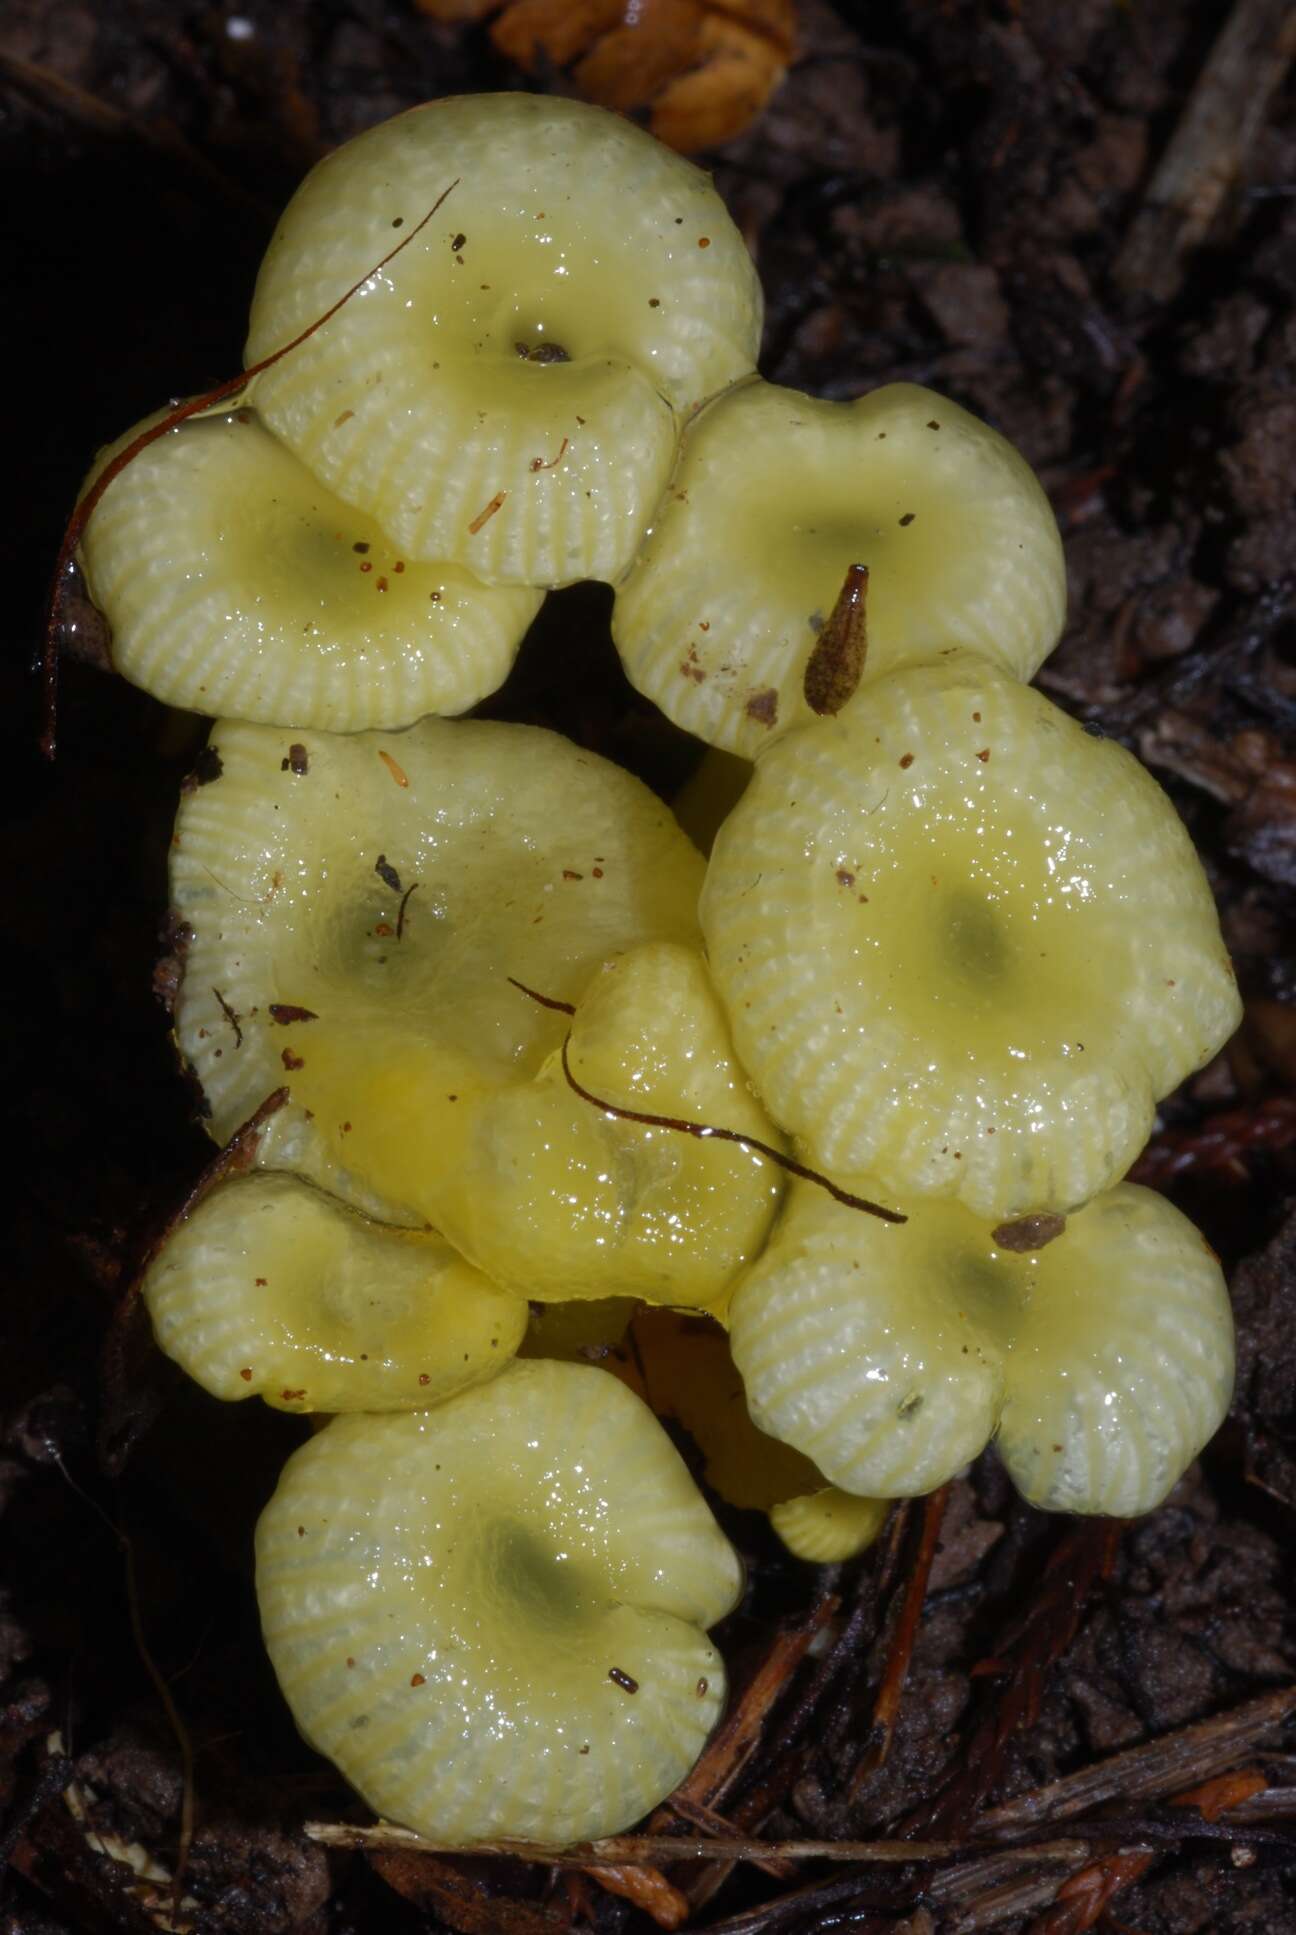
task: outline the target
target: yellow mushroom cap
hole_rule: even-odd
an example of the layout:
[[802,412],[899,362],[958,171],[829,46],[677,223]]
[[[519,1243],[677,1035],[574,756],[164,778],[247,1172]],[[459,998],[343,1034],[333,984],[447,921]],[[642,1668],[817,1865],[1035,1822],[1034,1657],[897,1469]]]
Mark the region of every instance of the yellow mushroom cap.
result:
[[884,1527],[891,1501],[853,1496],[834,1487],[826,1487],[812,1493],[801,1495],[773,1506],[769,1515],[773,1528],[787,1548],[797,1557],[815,1564],[838,1563],[855,1556],[873,1544]]
[[169,1238],[144,1275],[142,1291],[159,1345],[206,1389],[226,1401],[259,1395],[276,1408],[300,1411],[416,1410],[496,1374],[517,1349],[528,1324],[528,1304],[482,1276],[436,1234],[374,1224],[292,1174],[266,1173],[229,1180],[206,1194]]
[[636,1397],[599,1369],[515,1360],[496,1380],[421,1414],[337,1419],[291,1458],[257,1530],[257,1587],[267,1648],[299,1727],[381,1814],[451,1844],[508,1837],[558,1844],[624,1829],[672,1790],[696,1758],[724,1702],[724,1665],[702,1630],[730,1611],[740,1591],[741,1569],[662,1429]]
[[1215,1052],[1237,1024],[1240,1004],[1209,887],[1185,829],[1167,798],[1130,753],[1089,735],[1039,694],[970,654],[956,654],[876,680],[841,714],[796,731],[761,757],[749,789],[717,836],[700,908],[713,977],[730,1015],[736,1048],[773,1117],[839,1180],[864,1173],[892,1192],[956,1194],[987,1218],[1075,1206],[1125,1172],[1148,1136],[1154,1102]]
[[171,863],[173,909],[188,943],[176,1009],[177,1040],[205,1090],[211,1133],[223,1142],[270,1092],[286,1082],[292,1099],[269,1123],[260,1147],[262,1165],[296,1170],[386,1220],[434,1223],[437,1179],[481,1095],[531,1076],[561,1042],[567,1023],[511,987],[509,975],[557,1000],[576,1000],[602,961],[649,938],[694,942],[702,862],[659,801],[633,777],[547,731],[520,726],[428,719],[402,733],[300,734],[228,720],[215,725],[201,783],[188,792],[177,821]]
[[[399,554],[371,516],[346,506],[247,410],[189,422],[144,449],[114,481],[90,520],[80,548],[88,589],[111,626],[113,664],[123,675],[166,703],[202,713],[340,731],[405,725],[428,713],[461,713],[502,683],[541,598],[526,588],[487,588],[457,565],[412,562]],[[90,479],[137,434],[134,429],[103,452]]]
[[255,401],[269,423],[344,500],[368,510],[411,556],[454,559],[488,581],[546,585],[587,577],[616,578],[629,562],[674,460],[678,417],[754,366],[762,315],[759,285],[742,241],[707,176],[616,115],[569,100],[518,93],[444,99],[409,111],[359,136],[318,164],[290,203],[263,262],[252,309],[249,364],[290,341],[362,277],[455,185],[424,231],[302,346],[254,380]]
[[[555,1050],[532,1081],[497,1090],[461,1116],[462,1131],[440,1161],[427,1213],[461,1250],[498,1281],[540,1301],[628,1296],[663,1304],[702,1306],[714,1303],[763,1246],[782,1193],[782,1173],[765,1156],[744,1145],[628,1121],[601,1109],[572,1089]],[[567,1067],[586,1092],[614,1107],[725,1128],[777,1145],[778,1137],[733,1056],[728,1025],[697,950],[669,942],[648,942],[603,965],[577,1006],[567,1047]]]
[[[1227,1410],[1233,1380],[1233,1334],[1227,1294],[1217,1261],[1193,1225],[1155,1192],[1122,1183],[1071,1216],[1052,1240],[986,1224],[955,1202],[923,1202],[900,1227],[844,1210],[819,1191],[797,1183],[766,1253],[734,1295],[731,1340],[756,1422],[804,1451],[837,1487],[873,1498],[921,1494],[941,1483],[977,1454],[997,1430],[1000,1454],[1023,1495],[1042,1509],[1129,1516],[1156,1506],[1216,1429]],[[1035,1239],[1034,1251],[1009,1245]]]
[[815,717],[802,692],[808,665],[852,565],[867,567],[865,681],[951,644],[974,650],[1027,679],[1057,643],[1065,613],[1065,565],[1056,522],[1039,482],[1017,451],[990,426],[931,390],[897,382],[848,403],[819,400],[755,380],[718,397],[688,428],[676,471],[637,563],[616,595],[613,633],[631,681],[678,724],[714,745],[752,758],[782,733]]

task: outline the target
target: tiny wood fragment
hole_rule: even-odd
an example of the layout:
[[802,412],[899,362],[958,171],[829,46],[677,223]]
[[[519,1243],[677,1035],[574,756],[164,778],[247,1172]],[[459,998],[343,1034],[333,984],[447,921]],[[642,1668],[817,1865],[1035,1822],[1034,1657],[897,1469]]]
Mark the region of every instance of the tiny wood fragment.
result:
[[1008,1743],[1037,1718],[1047,1673],[1069,1647],[1079,1629],[1090,1592],[1112,1569],[1122,1526],[1118,1520],[1092,1520],[1063,1535],[1047,1563],[1038,1590],[1012,1642],[999,1648],[999,1658],[1007,1663],[1007,1680],[995,1684],[981,1721],[966,1744],[959,1767],[938,1796],[914,1810],[904,1823],[910,1833],[964,1834],[999,1775]]
[[1278,1729],[1296,1710],[1296,1685],[1260,1695],[1223,1714],[1193,1724],[1107,1758],[978,1816],[978,1832],[1008,1832],[1069,1819],[1111,1801],[1157,1800],[1176,1792],[1185,1778],[1211,1779]]
[[[430,1840],[387,1822],[364,1828],[343,1823],[307,1822],[305,1832],[313,1840],[327,1846],[378,1851],[402,1851],[427,1857],[501,1857],[579,1868],[597,1877],[608,1866],[681,1860],[705,1861],[718,1854],[759,1865],[803,1859],[899,1866],[952,1859],[964,1851],[961,1843],[947,1841],[885,1840],[790,1840],[770,1842],[743,1836],[716,1839],[655,1834],[625,1834],[562,1846],[509,1840],[449,1845]],[[1030,1849],[1032,1859],[1040,1858],[1040,1849]]]
[[1020,1218],[1000,1224],[992,1231],[992,1239],[998,1248],[1017,1254],[1035,1253],[1064,1233],[1066,1225],[1066,1216],[1053,1213],[1045,1213]]
[[918,1543],[911,1570],[902,1595],[865,1748],[853,1774],[849,1790],[851,1798],[856,1798],[866,1778],[884,1763],[889,1754],[915,1642],[951,1487],[947,1484],[924,1500]]
[[867,611],[868,567],[857,563],[850,566],[835,605],[807,661],[802,688],[807,705],[819,716],[835,716],[856,692],[864,670],[868,648]]
[[1200,75],[1112,268],[1113,280],[1128,296],[1161,303],[1172,299],[1184,280],[1189,255],[1206,239],[1227,194],[1238,179],[1296,51],[1296,12],[1287,0],[1236,0]]

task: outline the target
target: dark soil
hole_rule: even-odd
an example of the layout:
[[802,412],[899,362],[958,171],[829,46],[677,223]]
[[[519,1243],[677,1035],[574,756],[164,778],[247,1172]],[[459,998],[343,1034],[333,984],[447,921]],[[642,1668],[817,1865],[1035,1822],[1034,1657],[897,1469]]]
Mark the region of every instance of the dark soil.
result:
[[[990,1455],[952,1489],[923,1601],[920,1506],[865,1560],[827,1575],[779,1558],[756,1520],[727,1515],[756,1582],[723,1636],[739,1683],[829,1589],[828,1648],[776,1685],[753,1760],[710,1792],[714,1811],[763,1838],[1021,1835],[1071,1848],[1054,1861],[1000,1851],[905,1867],[803,1861],[793,1873],[676,1864],[699,1926],[748,1931],[843,1928],[1278,1935],[1296,1929],[1296,1739],[1281,1728],[1296,1662],[1296,1198],[1296,750],[1296,116],[1289,78],[1239,142],[1288,8],[1238,5],[1260,24],[1231,113],[1209,132],[1198,177],[1229,184],[1204,236],[1184,238],[1149,203],[1149,185],[1231,10],[1219,0],[804,1],[799,63],[761,121],[712,160],[768,290],[767,376],[837,398],[904,376],[942,389],[1002,427],[1044,475],[1068,541],[1072,622],[1039,682],[1053,699],[1139,752],[1174,797],[1210,870],[1248,1005],[1243,1031],[1168,1103],[1141,1172],[1199,1220],[1230,1270],[1242,1340],[1235,1417],[1161,1511],[1125,1530],[1045,1519],[1018,1504]],[[165,1927],[172,1899],[112,1856],[134,1843],[172,1872],[187,1793],[195,1811],[179,1922],[208,1932],[651,1929],[647,1915],[578,1872],[412,1856],[324,1855],[301,1822],[366,1818],[296,1735],[259,1650],[249,1572],[249,1527],[301,1425],[251,1406],[220,1407],[173,1375],[135,1330],[109,1331],[124,1272],[210,1155],[150,986],[162,948],[168,822],[203,729],[81,663],[66,668],[58,765],[41,766],[33,683],[44,581],[91,450],[166,396],[202,390],[239,368],[245,303],[273,215],[317,153],[406,104],[443,92],[518,84],[479,28],[430,24],[405,0],[249,0],[237,8],[146,0],[8,0],[0,20],[5,319],[23,318],[7,359],[3,556],[11,595],[4,761],[13,872],[0,916],[16,989],[0,1054],[11,1121],[1,1490],[6,1533],[0,1620],[0,1800],[8,1824],[1,1935]],[[497,711],[558,724],[670,791],[694,753],[624,688],[606,639],[606,596],[580,589],[554,600]],[[1228,1716],[1222,1748],[1200,1733],[1096,1775],[1081,1811],[1062,1820],[1036,1789],[1213,1716]],[[899,1708],[905,1599],[920,1617]],[[190,1780],[156,1678],[168,1688],[193,1757]],[[1198,1809],[1165,1803],[1223,1775]]]

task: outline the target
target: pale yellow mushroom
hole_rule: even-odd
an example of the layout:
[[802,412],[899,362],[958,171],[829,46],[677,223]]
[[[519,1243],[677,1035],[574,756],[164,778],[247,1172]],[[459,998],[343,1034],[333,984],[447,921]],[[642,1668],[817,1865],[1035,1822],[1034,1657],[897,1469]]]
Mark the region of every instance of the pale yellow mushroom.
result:
[[[552,1052],[533,1081],[502,1088],[462,1110],[460,1135],[446,1145],[423,1197],[431,1220],[478,1266],[504,1285],[543,1301],[618,1296],[684,1306],[713,1305],[761,1251],[782,1193],[782,1173],[764,1154],[743,1144],[630,1121],[609,1112],[618,1108],[735,1131],[778,1146],[778,1137],[733,1056],[728,1026],[697,949],[650,941],[599,969],[576,1008],[566,1052]],[[567,1070],[586,1092],[583,1097],[570,1085]]]
[[[671,469],[679,425],[700,402],[754,367],[762,317],[760,289],[742,241],[707,176],[619,116],[571,101],[516,93],[441,99],[365,131],[319,164],[293,198],[268,249],[256,287],[247,352],[250,365],[296,337],[363,277],[364,288],[307,341],[254,380],[252,396],[268,422],[345,501],[370,512],[407,556],[458,561],[489,582],[551,585],[586,577],[615,579],[628,565]],[[385,269],[368,273],[445,195],[443,207]]]
[[826,1487],[773,1505],[769,1515],[774,1530],[793,1555],[808,1562],[820,1564],[837,1563],[853,1557],[870,1547],[880,1534],[890,1510],[890,1500],[854,1496],[835,1487]]
[[286,1082],[292,1097],[267,1126],[259,1157],[266,1166],[294,1169],[359,1207],[390,1220],[438,1226],[438,1192],[474,1110],[494,1092],[532,1077],[561,1043],[569,1022],[511,986],[510,976],[556,1001],[576,1001],[604,962],[650,938],[694,944],[702,862],[659,801],[628,774],[550,733],[522,726],[429,720],[398,734],[295,733],[228,721],[215,725],[201,783],[182,802],[172,850],[172,900],[186,950],[175,1016],[178,1042],[204,1088],[212,1134],[223,1142],[269,1093]]
[[[502,683],[542,596],[524,588],[487,588],[460,566],[412,561],[400,554],[370,515],[346,506],[247,410],[190,421],[144,449],[112,483],[91,518],[80,548],[89,593],[110,624],[113,667],[166,703],[200,713],[340,731],[403,726],[428,713],[460,714]],[[133,429],[102,453],[88,481],[137,434]]]
[[265,1172],[224,1182],[202,1198],[170,1236],[146,1272],[141,1287],[159,1345],[208,1391],[227,1401],[258,1395],[277,1408],[307,1412],[415,1410],[496,1374],[516,1350],[527,1327],[528,1305],[471,1268],[439,1235],[372,1223],[295,1176]]
[[1130,753],[1090,735],[1031,688],[967,653],[877,679],[839,715],[797,730],[761,757],[748,790],[717,836],[700,909],[713,976],[730,1016],[736,1050],[773,1118],[840,1182],[865,1174],[890,1192],[953,1194],[990,1219],[1080,1204],[1125,1173],[1148,1136],[1155,1101],[1211,1056],[1237,1025],[1240,1003],[1208,884],[1187,833],[1168,799]]
[[445,1845],[508,1837],[556,1844],[623,1830],[673,1790],[698,1755],[724,1703],[724,1664],[704,1632],[733,1607],[741,1587],[740,1565],[648,1408],[605,1373],[592,1367],[514,1361],[493,1381],[422,1414],[337,1419],[290,1460],[257,1530],[257,1586],[266,1643],[283,1691],[305,1737],[335,1763],[376,1811]]
[[976,650],[1022,679],[1030,676],[1058,641],[1065,612],[1065,566],[1056,522],[1036,477],[1016,450],[989,426],[933,390],[895,383],[848,403],[821,400],[753,381],[718,398],[689,428],[672,483],[633,571],[616,593],[613,634],[631,680],[678,724],[712,744],[748,757],[833,704],[833,666],[820,663],[834,643],[824,630],[852,566],[864,566],[862,657],[845,680],[869,680],[950,644]]
[[820,1565],[852,1557],[872,1544],[884,1524],[890,1502],[862,1499],[825,1485],[812,1461],[754,1425],[721,1318],[684,1311],[620,1303],[547,1305],[533,1319],[519,1354],[598,1362],[647,1403],[656,1415],[682,1424],[701,1454],[704,1481],[730,1505],[766,1512],[778,1537],[795,1556]]
[[899,1227],[843,1209],[815,1188],[795,1183],[770,1246],[732,1299],[730,1336],[755,1421],[804,1452],[840,1489],[872,1499],[923,1494],[952,1476],[996,1434],[1000,1455],[1025,1498],[1042,1509],[1127,1516],[1155,1508],[1217,1428],[1227,1410],[1233,1381],[1233,1334],[1228,1298],[1218,1263],[1197,1230],[1161,1196],[1123,1183],[1069,1217],[992,1227],[955,1202],[912,1203],[910,1220]]

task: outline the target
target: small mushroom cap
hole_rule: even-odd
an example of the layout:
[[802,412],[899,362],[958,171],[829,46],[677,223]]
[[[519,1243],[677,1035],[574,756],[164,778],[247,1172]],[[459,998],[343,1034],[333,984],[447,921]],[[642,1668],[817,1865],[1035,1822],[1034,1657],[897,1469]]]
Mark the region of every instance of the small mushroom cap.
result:
[[929,389],[897,382],[848,403],[819,400],[755,380],[718,397],[687,430],[675,474],[639,558],[617,595],[612,629],[629,677],[678,724],[714,745],[752,758],[788,729],[815,717],[803,691],[808,664],[853,564],[867,567],[865,681],[952,644],[975,650],[1023,680],[1032,674],[1058,641],[1065,613],[1065,564],[1055,519],[1035,474],[1012,446],[987,424]]
[[[662,1304],[705,1306],[714,1303],[762,1249],[782,1194],[782,1173],[763,1155],[742,1144],[626,1121],[599,1108],[572,1090],[555,1052],[532,1081],[497,1090],[462,1118],[462,1135],[445,1152],[436,1183],[435,1223],[480,1268],[521,1295],[541,1299],[635,1297]],[[612,1106],[729,1129],[778,1145],[778,1136],[734,1058],[727,1022],[697,949],[651,941],[607,963],[595,974],[572,1019],[567,1066],[584,1089]]]
[[434,1205],[440,1177],[480,1096],[533,1075],[565,1035],[567,1020],[519,994],[509,975],[561,1002],[577,999],[602,961],[650,937],[696,942],[696,902],[703,863],[657,799],[627,773],[547,732],[523,726],[427,720],[403,733],[339,736],[223,721],[215,726],[200,783],[183,800],[172,848],[172,905],[188,941],[176,1010],[177,1038],[212,1108],[208,1128],[222,1142],[281,1083],[292,1096],[268,1126],[260,1148],[263,1165],[293,1169],[384,1220],[440,1225]]
[[[461,713],[502,683],[541,597],[527,588],[487,588],[458,566],[406,560],[369,516],[342,503],[247,410],[190,421],[143,450],[110,486],[90,521],[80,548],[88,589],[111,626],[113,666],[165,703],[201,713],[341,731],[405,725],[428,713]],[[102,452],[93,476],[151,419]]]
[[494,1375],[517,1349],[527,1326],[528,1304],[485,1278],[435,1233],[397,1229],[369,1221],[295,1176],[266,1172],[223,1182],[206,1195],[176,1229],[146,1272],[141,1288],[159,1345],[211,1394],[228,1401],[259,1395],[276,1408],[299,1411],[415,1410]]
[[852,1496],[832,1486],[776,1504],[769,1513],[773,1528],[787,1548],[798,1558],[817,1564],[838,1563],[858,1555],[874,1543],[884,1526],[891,1507],[891,1501]]
[[516,93],[452,98],[411,110],[362,134],[318,164],[291,201],[263,262],[252,309],[249,363],[293,339],[359,279],[455,184],[429,227],[305,343],[255,380],[255,400],[270,424],[344,500],[370,511],[409,556],[457,560],[487,581],[544,585],[623,572],[669,475],[680,417],[754,365],[762,316],[759,286],[742,241],[707,176],[616,115],[571,101]]
[[1153,1191],[1122,1183],[1070,1217],[1061,1232],[1032,1252],[1007,1247],[1007,1235],[951,1201],[921,1203],[902,1227],[846,1211],[819,1192],[797,1184],[763,1258],[735,1293],[731,1314],[732,1346],[757,1423],[801,1449],[841,1489],[874,1498],[924,1494],[975,1457],[997,1429],[1003,1461],[1024,1496],[1043,1509],[1128,1516],[1154,1509],[1217,1428],[1227,1408],[1233,1381],[1233,1334],[1227,1294],[1217,1260],[1191,1223]]
[[806,1142],[810,1161],[841,1181],[865,1174],[892,1192],[956,1194],[987,1219],[1074,1207],[1111,1183],[1131,1165],[1150,1129],[1154,1102],[1210,1057],[1235,1028],[1241,1007],[1209,887],[1185,829],[1164,793],[1127,751],[1090,735],[1036,692],[969,654],[955,654],[878,679],[843,712],[791,734],[759,759],[752,784],[717,836],[700,908],[712,974],[730,1015],[736,1049],[775,1120]]
[[665,1434],[639,1399],[593,1367],[514,1361],[494,1381],[421,1414],[337,1419],[291,1458],[257,1530],[257,1587],[267,1648],[299,1727],[381,1814],[446,1843],[514,1837],[556,1844],[624,1829],[672,1790],[698,1755],[724,1701],[724,1665],[702,1630],[732,1609],[742,1571]]

